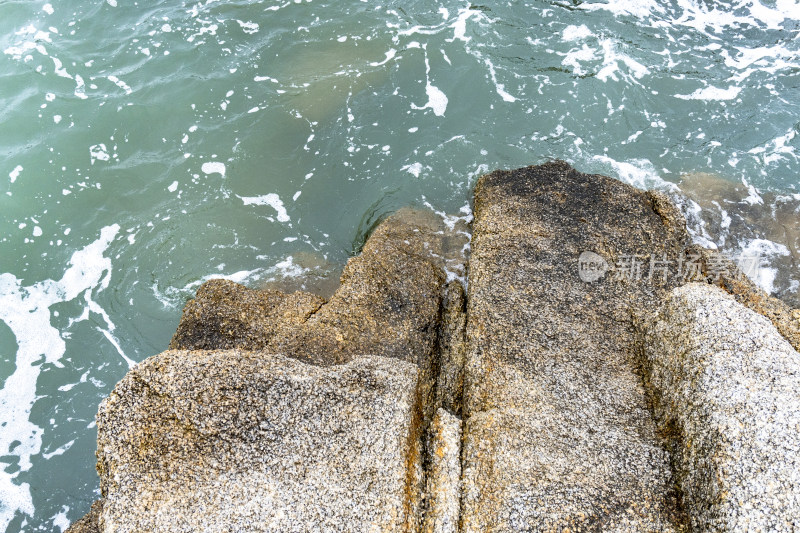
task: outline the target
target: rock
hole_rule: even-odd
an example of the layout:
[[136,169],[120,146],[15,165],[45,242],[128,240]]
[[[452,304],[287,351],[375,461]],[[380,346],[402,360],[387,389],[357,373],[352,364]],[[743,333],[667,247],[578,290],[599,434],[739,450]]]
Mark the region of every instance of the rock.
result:
[[267,349],[271,340],[282,331],[299,327],[325,303],[324,299],[307,293],[298,292],[288,295],[276,290],[254,290],[225,279],[213,279],[203,284],[198,290],[195,298],[187,303],[177,330],[170,343],[170,349],[224,349],[237,348],[249,350]]
[[428,447],[427,490],[427,505],[423,529],[424,533],[457,533],[460,515],[461,443],[461,420],[440,407],[434,416],[430,431],[430,443]]
[[151,531],[165,532],[282,531],[416,531],[421,485],[421,411],[418,368],[414,364],[378,356],[359,356],[342,365],[321,368],[279,355],[236,350],[169,351],[143,361],[128,373],[101,405],[98,415],[98,470],[105,502],[100,517],[101,530],[117,533]]
[[702,274],[706,281],[718,286],[730,294],[740,303],[752,310],[768,318],[777,329],[796,350],[800,350],[800,321],[797,317],[798,311],[791,308],[784,301],[769,295],[759,287],[740,270],[736,264],[724,255],[714,250],[709,250],[697,245],[689,248],[689,253],[698,256],[702,267]]
[[[655,276],[637,279],[635,269],[624,270],[627,259],[675,257],[682,253],[687,238],[681,216],[669,202],[606,177],[581,174],[562,161],[507,172],[497,171],[481,178],[476,187],[466,329],[468,346],[465,376],[462,531],[550,531],[563,530],[666,531],[681,530],[684,522],[673,489],[669,458],[656,433],[635,355],[632,310],[654,308],[661,294],[682,281],[656,270]],[[600,257],[609,269],[590,283],[580,280],[578,259],[585,250]]]
[[800,357],[766,320],[736,302],[765,315],[795,347],[800,339],[800,314],[756,288],[728,259],[689,243],[683,215],[662,192],[642,192],[607,177],[581,174],[562,161],[483,176],[476,185],[474,226],[467,295],[463,288],[466,217],[443,217],[405,208],[378,225],[341,274],[341,284],[328,300],[308,293],[250,289],[226,280],[207,281],[188,304],[168,351],[139,363],[115,388],[98,413],[98,469],[103,497],[71,531],[158,532],[219,531],[398,531],[436,533],[491,531],[585,531],[790,530],[800,512],[800,469],[794,468],[800,420]]
[[800,528],[800,472],[797,461],[800,442],[800,356],[766,318],[736,302],[733,297],[708,284],[690,284],[674,290],[662,308],[642,324],[642,349],[655,399],[655,412],[663,432],[671,437],[671,451],[693,531],[794,531]]
[[[105,502],[99,523],[112,531],[306,531],[310,529],[376,531],[416,531],[420,530],[426,431],[435,409],[446,260],[444,240],[448,238],[440,218],[412,210],[402,210],[379,225],[366,242],[361,254],[347,262],[339,287],[329,301],[300,291],[288,295],[271,289],[253,290],[225,280],[209,280],[186,306],[170,350],[141,363],[120,382],[98,413],[98,470]],[[443,516],[453,524],[451,501],[436,504]],[[459,451],[447,440],[450,468]],[[456,308],[464,310],[457,291],[453,288]]]
[[361,254],[349,260],[342,274],[340,286],[328,302],[310,294],[299,292],[290,295],[268,290],[251,290],[228,281],[212,279],[199,289],[196,298],[187,304],[177,331],[170,344],[170,349],[229,349],[265,350],[288,355],[311,363],[325,365],[344,363],[357,354],[370,354],[396,358],[427,367],[435,349],[444,281],[444,271],[441,257],[442,237],[441,219],[431,217],[414,210],[402,210],[378,226],[366,243]]

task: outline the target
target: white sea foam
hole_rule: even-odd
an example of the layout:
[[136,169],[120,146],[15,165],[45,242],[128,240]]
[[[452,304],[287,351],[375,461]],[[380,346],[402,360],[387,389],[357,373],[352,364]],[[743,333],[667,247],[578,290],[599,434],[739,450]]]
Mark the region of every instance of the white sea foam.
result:
[[[50,307],[59,303],[72,301],[82,294],[103,290],[108,287],[112,269],[111,260],[103,255],[121,228],[116,224],[102,229],[98,239],[72,255],[69,267],[58,281],[46,280],[24,288],[19,279],[8,273],[0,274],[0,320],[6,323],[15,336],[18,347],[15,360],[15,370],[6,380],[0,392],[0,425],[4,428],[0,435],[0,449],[8,451],[15,440],[19,442],[9,454],[19,457],[19,471],[28,471],[32,466],[31,457],[41,452],[43,429],[29,420],[31,410],[37,398],[36,386],[43,362],[62,367],[60,360],[67,348],[61,333],[51,325]],[[0,470],[0,530],[5,530],[16,512],[33,515],[34,509],[28,483],[14,483],[18,473],[10,474]]]
[[224,178],[226,174],[226,168],[224,164],[220,162],[207,162],[202,164],[201,169],[206,175],[212,174],[216,173],[221,175]]
[[503,100],[507,102],[515,102],[517,98],[505,91],[505,85],[498,82],[495,68],[492,62],[488,58],[484,60],[489,70],[490,76],[492,81],[495,86],[495,89],[498,95],[500,95]]
[[240,197],[244,204],[245,205],[257,205],[261,206],[268,205],[274,208],[277,212],[277,220],[281,222],[288,222],[290,219],[283,203],[278,195],[274,193],[270,193],[265,195],[254,197]]
[[789,256],[790,252],[786,246],[766,239],[756,238],[742,245],[739,260],[740,267],[759,287],[769,294],[773,292],[774,288],[774,282],[777,275],[777,269],[768,267],[763,265],[770,259],[779,256]]
[[106,78],[120,88],[128,95],[132,94],[132,90],[130,86],[126,83],[118,78],[118,76],[110,75]]
[[649,69],[631,57],[623,53],[619,52],[617,43],[611,39],[601,39],[600,43],[602,47],[604,56],[603,62],[603,66],[597,74],[597,78],[605,82],[609,79],[617,81],[616,73],[623,73],[619,65],[621,63],[625,65],[630,73],[627,77],[631,81],[634,79],[640,79],[650,73]]
[[387,63],[395,57],[397,52],[394,48],[393,48],[386,52],[384,60],[379,62],[371,62],[370,65],[373,66],[381,66]]
[[107,147],[104,143],[100,143],[95,145],[90,146],[89,150],[90,154],[90,159],[92,166],[97,161],[109,161],[110,157]]
[[790,157],[796,161],[799,159],[796,148],[790,144],[797,136],[797,131],[793,128],[786,133],[778,136],[762,145],[749,150],[748,153],[758,156],[763,164],[768,165],[772,164]]
[[10,182],[14,183],[24,169],[21,165],[17,165],[9,174]]
[[564,55],[564,59],[562,61],[562,65],[569,67],[571,67],[573,74],[580,76],[585,75],[588,71],[583,67],[582,63],[591,61],[596,59],[595,50],[584,43],[581,48],[574,48]]
[[436,116],[444,116],[448,103],[448,99],[444,92],[443,92],[432,84],[430,80],[430,64],[426,51],[425,55],[426,75],[426,92],[428,99],[426,104],[422,106],[417,106],[412,103],[411,105],[413,109],[421,110],[428,108],[432,109]]
[[[610,38],[598,38],[599,49],[584,42],[578,47],[573,48],[567,53],[558,53],[563,56],[562,65],[570,67],[575,75],[582,76],[598,67],[595,62],[602,57],[602,64],[596,74],[597,78],[604,82],[609,80],[618,81],[620,76],[629,81],[634,82],[649,74],[650,70],[641,63],[629,55],[620,51],[621,47],[620,43]],[[562,34],[563,40],[568,42],[577,41],[584,41],[595,36],[585,27],[568,26]]]
[[70,525],[70,522],[67,516],[67,512],[69,511],[69,506],[64,505],[60,511],[55,515],[51,519],[53,526],[58,528],[62,533],[68,529]]
[[469,7],[465,7],[460,10],[456,19],[450,27],[453,28],[454,33],[453,38],[448,40],[450,43],[456,40],[460,40],[464,42],[469,42],[472,38],[466,36],[466,24],[469,19],[474,17],[478,19],[481,15],[480,11],[472,9]]
[[418,178],[423,170],[421,163],[415,162],[416,163],[405,165],[401,169],[413,175]]
[[683,196],[673,196],[673,198],[683,214],[687,222],[687,229],[694,243],[698,244],[706,248],[716,250],[718,246],[708,231],[707,225],[702,215],[702,208],[697,202],[690,198]]
[[676,94],[674,97],[685,100],[694,100],[717,101],[730,100],[735,99],[739,94],[742,88],[734,86],[730,86],[726,89],[722,89],[714,86],[708,86],[696,90],[692,93],[687,95]]
[[562,40],[569,42],[583,40],[593,35],[593,34],[586,25],[582,25],[578,26],[574,25],[568,25],[562,32]]
[[282,277],[301,277],[307,270],[299,265],[295,264],[292,256],[289,256],[282,261],[277,263],[274,268],[270,269],[271,273],[280,275]]
[[254,34],[258,32],[260,28],[258,23],[250,21],[245,21],[237,20],[237,24],[238,23],[242,29],[244,33],[250,34]]
[[717,4],[724,8],[719,9],[715,6],[711,9],[708,3],[695,0],[678,0],[678,5],[682,10],[681,16],[670,23],[690,27],[700,32],[711,35],[720,33],[727,28],[735,29],[743,26],[764,27],[768,29],[782,29],[786,20],[800,20],[800,3],[796,0],[776,0],[774,8],[763,5],[759,0],[751,0],[744,2],[739,2],[736,9],[732,9],[724,4]]
[[615,176],[622,181],[641,189],[677,190],[677,186],[663,179],[650,161],[643,159],[629,159],[625,161],[617,161],[605,155],[595,155],[592,160],[602,163],[612,171],[609,175]]
[[744,185],[748,188],[748,197],[744,198],[743,201],[751,205],[764,205],[764,200],[760,195],[755,187],[747,183],[747,181],[743,179],[742,181]]
[[664,8],[657,0],[611,0],[601,3],[591,3],[585,2],[580,5],[581,9],[593,11],[600,10],[606,10],[617,16],[633,16],[639,18],[644,18],[654,14],[660,14],[665,12]]

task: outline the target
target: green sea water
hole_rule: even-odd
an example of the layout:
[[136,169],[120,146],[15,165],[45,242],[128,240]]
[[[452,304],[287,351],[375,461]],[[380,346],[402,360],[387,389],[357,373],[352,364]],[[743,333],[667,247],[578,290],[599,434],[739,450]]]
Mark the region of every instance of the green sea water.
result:
[[[166,348],[185,302],[205,278],[226,277],[255,287],[273,279],[300,287],[327,287],[376,221],[402,206],[430,207],[443,215],[469,217],[471,188],[481,173],[563,158],[583,171],[607,174],[637,186],[672,191],[689,183],[698,198],[683,205],[697,240],[733,253],[757,249],[764,257],[768,286],[781,296],[792,297],[800,284],[792,243],[770,236],[754,220],[725,225],[741,203],[768,215],[777,205],[800,201],[800,4],[795,0],[695,0],[521,1],[480,4],[458,1],[367,2],[350,0],[234,1],[0,1],[0,344],[0,531],[59,531],[86,512],[99,491],[94,465],[96,407],[131,365]],[[709,228],[702,212],[717,205],[721,224]],[[747,194],[731,202],[724,191],[738,187]],[[770,270],[771,258],[785,258],[779,269]]]

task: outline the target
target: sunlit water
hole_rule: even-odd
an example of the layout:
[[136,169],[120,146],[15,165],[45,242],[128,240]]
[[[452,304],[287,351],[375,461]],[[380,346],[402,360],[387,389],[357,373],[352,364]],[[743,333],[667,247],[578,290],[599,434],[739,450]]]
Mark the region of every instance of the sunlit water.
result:
[[720,2],[710,0],[517,1],[496,5],[473,5],[460,1],[363,2],[342,0],[159,2],[0,1],[0,356],[0,531],[60,531],[84,513],[97,495],[94,415],[98,404],[133,363],[165,349],[185,301],[205,278],[223,276],[256,286],[269,279],[294,277],[326,285],[376,221],[402,205],[429,206],[443,213],[468,215],[471,187],[481,173],[562,158],[584,171],[608,174],[638,186],[676,191],[676,183],[694,199],[683,201],[698,241],[718,244],[730,254],[758,251],[767,270],[761,284],[791,302],[797,291],[796,253],[800,128],[800,5],[796,0]]

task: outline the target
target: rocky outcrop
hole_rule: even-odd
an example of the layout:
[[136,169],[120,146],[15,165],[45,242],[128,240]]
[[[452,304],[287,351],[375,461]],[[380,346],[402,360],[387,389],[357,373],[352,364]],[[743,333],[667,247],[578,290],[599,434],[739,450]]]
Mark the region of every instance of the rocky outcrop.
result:
[[[436,408],[435,382],[439,367],[440,329],[453,329],[442,324],[445,274],[444,228],[440,218],[404,209],[377,227],[358,256],[347,262],[339,288],[329,301],[301,292],[286,294],[272,290],[253,290],[225,280],[210,280],[185,307],[182,319],[168,351],[140,363],[116,387],[98,413],[98,471],[101,478],[102,512],[86,519],[104,531],[305,531],[315,527],[338,531],[417,531],[422,526],[421,509],[425,484],[421,469],[426,457],[427,429]],[[459,491],[445,488],[446,475],[432,485],[441,495],[436,504],[444,520],[454,523],[452,501]],[[437,446],[449,452],[441,471],[451,473],[458,443],[439,440]],[[456,423],[444,412],[438,419],[439,434],[450,436]]]
[[425,365],[430,360],[436,343],[444,281],[441,222],[408,209],[398,213],[377,227],[364,246],[361,254],[348,260],[341,277],[341,285],[328,302],[309,294],[297,292],[289,296],[276,291],[252,290],[225,280],[210,280],[198,290],[197,296],[186,305],[181,322],[170,344],[170,349],[220,349],[235,348],[282,353],[307,362],[324,365],[340,364],[359,354],[379,355]]
[[486,531],[742,531],[745,524],[786,531],[797,508],[800,467],[794,467],[798,357],[777,331],[796,343],[797,313],[758,290],[734,266],[718,276],[723,257],[689,244],[683,217],[664,194],[639,191],[610,178],[579,173],[562,161],[483,176],[477,185],[467,293],[461,283],[464,235],[453,220],[406,208],[380,224],[344,270],[338,290],[328,300],[306,293],[250,289],[225,280],[208,281],[188,304],[168,351],[139,363],[117,386],[98,412],[98,468],[103,498],[72,531],[399,531],[432,533]]
[[661,308],[642,325],[642,348],[655,400],[655,413],[664,434],[669,435],[677,475],[694,531],[794,531],[800,528],[800,469],[797,464],[800,442],[800,356],[766,318],[743,306],[719,289],[706,284],[689,284],[674,290]]
[[673,487],[668,456],[657,435],[633,349],[634,331],[630,310],[655,306],[661,293],[680,282],[669,276],[612,271],[593,281],[581,280],[578,259],[586,251],[606,265],[623,265],[625,259],[676,257],[683,252],[686,238],[679,214],[661,196],[652,196],[610,178],[582,174],[561,162],[507,172],[499,171],[482,177],[476,186],[472,251],[469,268],[468,321],[468,349],[465,379],[464,491],[462,513],[463,531],[545,531],[568,530],[666,531],[682,529],[683,521]]

